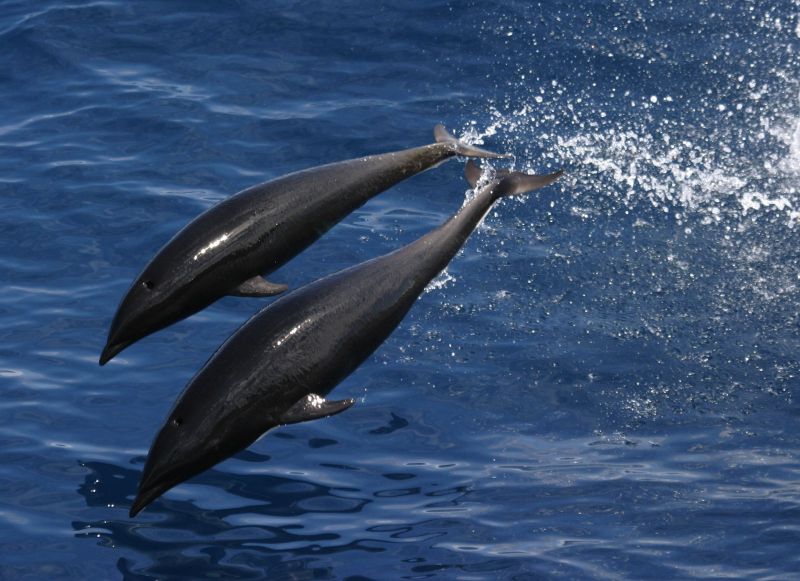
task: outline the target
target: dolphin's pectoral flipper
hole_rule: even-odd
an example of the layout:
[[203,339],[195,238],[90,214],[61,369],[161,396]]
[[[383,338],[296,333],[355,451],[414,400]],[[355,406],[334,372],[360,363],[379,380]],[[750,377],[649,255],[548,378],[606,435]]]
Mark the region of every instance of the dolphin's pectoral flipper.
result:
[[282,293],[288,289],[288,285],[272,283],[260,276],[256,276],[243,283],[232,292],[230,294],[234,296],[253,297],[260,297],[273,296]]
[[316,394],[312,393],[300,400],[296,403],[280,417],[281,424],[290,424],[322,418],[337,414],[349,408],[355,403],[355,399],[349,399],[333,401],[328,401]]

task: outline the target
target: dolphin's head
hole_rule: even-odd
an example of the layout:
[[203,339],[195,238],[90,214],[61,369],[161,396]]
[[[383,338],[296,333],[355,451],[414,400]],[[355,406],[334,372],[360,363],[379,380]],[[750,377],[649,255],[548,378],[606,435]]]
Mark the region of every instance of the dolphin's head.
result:
[[[217,402],[226,394],[219,392],[220,383],[213,378],[205,382],[202,371],[187,387],[158,433],[150,449],[139,486],[137,495],[130,509],[130,515],[134,516],[168,490],[217,464],[247,446],[271,426],[263,424],[263,413],[230,409],[223,412]],[[212,387],[217,387],[217,393],[208,393],[214,391]]]
[[121,351],[136,341],[181,319],[191,312],[186,309],[188,298],[179,277],[166,273],[154,260],[140,275],[134,282],[119,305],[111,325],[107,341],[99,360],[100,365],[103,365]]
[[159,432],[150,449],[136,498],[130,509],[130,515],[134,516],[166,491],[209,467],[214,464],[209,461],[211,445],[200,448],[200,439],[190,433],[191,428],[172,415]]
[[203,445],[202,439],[191,433],[192,425],[172,414],[161,429],[151,447],[139,486],[137,495],[130,509],[130,515],[134,516],[166,491],[213,465],[217,460],[218,454],[213,453],[213,442],[207,442]]

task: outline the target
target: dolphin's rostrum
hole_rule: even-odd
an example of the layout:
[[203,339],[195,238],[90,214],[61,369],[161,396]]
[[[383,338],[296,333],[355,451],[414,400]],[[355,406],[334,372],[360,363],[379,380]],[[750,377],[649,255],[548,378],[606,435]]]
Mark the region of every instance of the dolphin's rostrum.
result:
[[267,296],[279,294],[287,289],[285,285],[268,282],[262,276],[276,270],[315,241],[334,225],[371,198],[402,180],[432,167],[453,156],[496,158],[503,156],[462,143],[448,133],[443,126],[437,125],[434,131],[437,143],[411,149],[349,160],[316,167],[290,174],[247,189],[223,201],[204,212],[186,226],[159,251],[133,283],[118,307],[99,361],[102,365],[128,346],[140,339],[199,311],[225,295],[250,296]]
[[[188,384],[161,428],[149,452],[139,490],[130,512],[132,517],[167,490],[240,451],[273,427],[324,417],[344,411],[355,402],[351,399],[329,402],[323,398],[366,359],[392,333],[429,282],[447,265],[498,198],[529,192],[549,184],[562,175],[560,171],[543,177],[508,171],[497,175],[444,224],[401,249],[339,272],[295,290],[258,312],[225,342]],[[481,171],[469,163],[466,174],[474,188]]]

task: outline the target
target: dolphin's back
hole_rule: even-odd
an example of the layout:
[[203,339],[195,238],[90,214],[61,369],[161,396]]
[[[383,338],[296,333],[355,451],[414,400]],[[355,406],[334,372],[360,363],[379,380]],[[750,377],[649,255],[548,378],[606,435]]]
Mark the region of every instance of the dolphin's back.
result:
[[484,157],[499,156],[460,142],[438,125],[435,131],[437,142],[426,146],[338,162],[297,172],[247,189],[207,210],[186,226],[159,251],[133,283],[118,307],[99,361],[102,365],[135,341],[197,312],[225,295],[272,297],[286,291],[286,285],[273,283],[263,278],[309,246],[334,225],[374,196],[406,178],[432,167],[457,154]]
[[176,263],[195,273],[206,272],[213,277],[216,269],[231,263],[241,268],[243,262],[252,263],[253,274],[269,272],[287,261],[298,252],[312,243],[346,215],[362,205],[370,198],[402,177],[404,166],[398,166],[396,156],[410,157],[410,151],[368,157],[334,163],[292,173],[246,189],[206,210],[175,235],[159,252],[147,268],[155,276],[169,269],[173,272]]
[[[361,364],[391,333],[409,310],[418,294],[416,276],[407,276],[403,269],[382,257],[318,281],[282,297],[253,317],[225,342],[187,387],[178,405],[186,410],[218,409],[217,405],[234,403],[238,411],[230,410],[234,417],[256,400],[265,409],[284,411],[310,392],[323,396]],[[264,427],[258,435],[281,422],[263,411],[260,415]]]

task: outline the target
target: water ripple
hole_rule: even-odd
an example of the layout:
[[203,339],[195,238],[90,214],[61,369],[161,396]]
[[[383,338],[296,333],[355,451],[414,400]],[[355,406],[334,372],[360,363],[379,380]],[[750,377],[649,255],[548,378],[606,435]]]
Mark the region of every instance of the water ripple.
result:
[[[716,6],[671,0],[654,6],[638,1],[586,6],[421,2],[381,6],[350,1],[327,5],[240,3],[5,2],[0,17],[0,81],[6,88],[0,132],[0,382],[0,578],[381,578],[790,578],[798,568],[797,418],[798,336],[798,107],[796,3],[787,1]],[[331,161],[428,143],[438,121],[477,143],[516,154],[515,167],[567,170],[564,180],[533,196],[501,202],[382,348],[335,391],[359,403],[336,418],[277,429],[235,457],[167,493],[134,520],[127,516],[152,436],[183,386],[223,340],[265,301],[229,298],[136,344],[102,369],[96,365],[116,304],[147,259],[195,215],[237,191],[278,175]],[[396,248],[434,227],[464,202],[462,165],[453,161],[397,186],[363,207],[274,276],[293,287]]]

